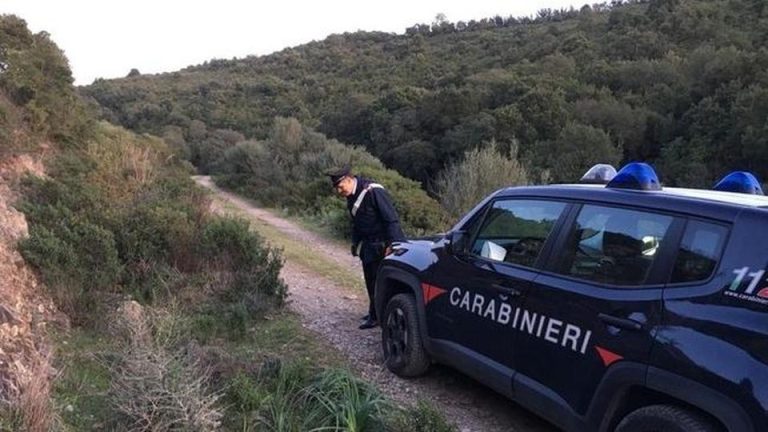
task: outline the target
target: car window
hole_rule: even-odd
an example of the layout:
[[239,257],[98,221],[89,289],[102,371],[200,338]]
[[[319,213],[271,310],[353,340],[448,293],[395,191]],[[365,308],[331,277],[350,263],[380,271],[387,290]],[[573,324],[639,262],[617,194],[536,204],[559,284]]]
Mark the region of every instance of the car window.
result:
[[665,235],[673,220],[670,216],[617,208],[587,205],[580,210],[561,255],[563,264],[561,268],[561,273],[587,280],[611,285],[632,286],[642,285],[646,282],[649,271],[658,253]]
[[488,211],[484,220],[472,245],[472,253],[491,260],[511,263],[526,266],[532,266],[538,257],[545,242],[556,222],[565,208],[565,204],[556,202],[532,200],[500,200],[495,202]]
[[690,220],[687,225],[676,259],[671,279],[671,283],[681,283],[707,280],[717,266],[727,233],[727,229],[719,225],[698,221]]

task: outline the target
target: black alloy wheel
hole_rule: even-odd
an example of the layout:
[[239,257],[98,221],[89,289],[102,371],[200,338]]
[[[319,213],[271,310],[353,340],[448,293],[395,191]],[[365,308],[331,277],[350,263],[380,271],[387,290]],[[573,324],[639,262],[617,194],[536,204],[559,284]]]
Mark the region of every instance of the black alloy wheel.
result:
[[430,361],[426,352],[423,347],[414,296],[406,294],[398,294],[389,301],[385,311],[382,329],[382,345],[384,353],[385,362],[389,370],[402,377],[414,377],[423,374],[428,369]]

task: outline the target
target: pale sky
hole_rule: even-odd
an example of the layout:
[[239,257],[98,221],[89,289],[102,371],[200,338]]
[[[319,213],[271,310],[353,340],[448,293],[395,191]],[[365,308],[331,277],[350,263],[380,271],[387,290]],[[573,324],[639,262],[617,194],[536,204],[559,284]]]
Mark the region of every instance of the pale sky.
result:
[[47,31],[68,57],[77,85],[90,84],[94,79],[123,77],[134,67],[142,73],[169,72],[216,58],[221,59],[242,58],[249,55],[262,55],[315,40],[320,40],[331,34],[361,30],[403,33],[406,28],[418,23],[431,23],[438,13],[443,13],[451,23],[494,16],[529,16],[544,8],[580,7],[588,1],[560,0],[324,0],[278,0],[270,1],[250,0],[192,0],[182,1],[146,0],[0,0],[0,13],[17,15],[26,20],[32,32]]

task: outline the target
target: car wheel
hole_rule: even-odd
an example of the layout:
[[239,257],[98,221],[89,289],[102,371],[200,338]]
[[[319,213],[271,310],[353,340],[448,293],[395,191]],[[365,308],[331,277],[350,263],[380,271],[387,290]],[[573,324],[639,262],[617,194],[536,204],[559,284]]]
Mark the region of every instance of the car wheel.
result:
[[397,294],[387,304],[381,325],[382,329],[382,341],[385,363],[389,370],[402,377],[413,377],[421,375],[428,369],[430,362],[429,358],[423,347],[415,301],[413,296],[406,294]]
[[719,430],[712,422],[703,416],[691,410],[669,405],[654,405],[638,409],[629,414],[621,421],[616,429],[616,432],[718,432]]

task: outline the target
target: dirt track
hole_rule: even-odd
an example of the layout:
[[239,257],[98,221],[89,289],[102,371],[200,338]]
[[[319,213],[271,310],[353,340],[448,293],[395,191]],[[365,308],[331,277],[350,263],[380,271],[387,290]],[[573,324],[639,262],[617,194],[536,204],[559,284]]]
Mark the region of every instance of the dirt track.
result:
[[[303,325],[321,335],[341,351],[364,378],[376,384],[388,396],[401,404],[411,404],[420,399],[430,401],[464,432],[516,431],[523,432],[556,431],[554,427],[505,398],[451,369],[436,364],[425,377],[413,380],[404,380],[393,375],[383,366],[379,329],[363,331],[356,329],[367,308],[366,294],[350,295],[348,288],[342,287],[295,262],[287,261],[281,274],[289,287],[289,306],[302,317]],[[362,273],[358,260],[350,255],[346,249],[269,212],[254,206],[250,201],[215,187],[209,177],[195,177],[198,183],[215,192],[217,199],[233,204],[247,217],[267,223],[292,238],[313,245],[330,259],[346,267]],[[213,202],[217,208],[222,209],[220,202]]]

